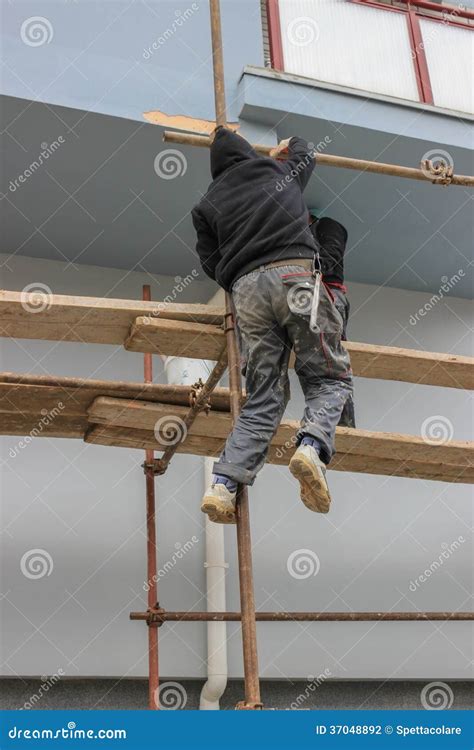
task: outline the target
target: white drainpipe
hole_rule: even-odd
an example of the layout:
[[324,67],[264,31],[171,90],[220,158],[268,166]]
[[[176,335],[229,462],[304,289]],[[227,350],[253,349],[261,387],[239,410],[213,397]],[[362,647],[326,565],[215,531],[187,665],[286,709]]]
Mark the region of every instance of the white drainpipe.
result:
[[[201,691],[200,710],[219,710],[219,701],[225,690],[227,683],[227,628],[225,622],[207,622],[207,680]],[[208,611],[226,611],[225,569],[229,566],[225,563],[224,525],[210,522],[206,515],[205,521],[206,555],[206,595]],[[214,366],[214,362],[178,357],[163,358],[168,382],[170,383],[190,386],[200,378],[205,382]],[[205,458],[203,462],[205,489],[210,484],[214,458]],[[224,306],[224,293],[220,290],[208,303]]]
[[[219,701],[226,688],[228,675],[227,660],[227,624],[223,622],[207,622],[207,680],[202,689],[200,699],[200,710],[219,710]],[[229,566],[225,562],[224,535],[224,525],[212,523],[206,515],[205,519],[206,539],[206,577],[207,611],[226,611],[226,604],[225,569]],[[211,481],[214,459],[206,457],[204,461],[204,474],[206,488]]]

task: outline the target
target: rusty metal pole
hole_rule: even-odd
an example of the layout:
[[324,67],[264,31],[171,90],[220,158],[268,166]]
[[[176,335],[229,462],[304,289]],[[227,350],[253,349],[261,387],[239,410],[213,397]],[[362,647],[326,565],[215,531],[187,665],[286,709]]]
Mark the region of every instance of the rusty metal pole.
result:
[[[474,621],[474,613],[465,611],[409,612],[331,612],[327,611],[319,612],[270,612],[259,611],[255,614],[257,622],[347,622],[382,621]],[[209,621],[222,622],[232,622],[241,620],[241,612],[164,611],[160,609],[153,612],[130,612],[130,620],[136,620],[147,621],[149,625],[159,627],[166,622],[205,622]]]
[[210,12],[213,66],[213,72],[215,103],[216,125],[226,125],[227,120],[226,115],[225,81],[224,72],[221,19],[220,12],[220,4],[219,0],[210,0]]
[[[250,526],[247,488],[240,484],[237,495],[237,535],[243,652],[245,687],[245,701],[238,704],[238,708],[261,708],[261,704],[257,650],[257,640]],[[220,0],[210,0],[210,9],[216,125],[226,125],[226,113],[225,85],[220,8]],[[227,291],[225,326],[228,356],[231,410],[234,424],[241,410],[242,391],[240,372],[240,358],[235,334],[233,308],[231,295]]]
[[[411,179],[439,185],[457,185],[469,187],[474,187],[474,176],[458,174],[454,174],[450,165],[441,161],[437,165],[425,160],[419,168],[409,167],[327,154],[317,153],[315,157],[317,165],[333,167]],[[164,142],[208,148],[210,144],[210,136],[191,133],[169,131],[165,130],[163,136]],[[267,146],[259,144],[251,144],[257,153],[264,156],[270,156],[272,149]]]
[[[252,563],[252,553],[249,510],[248,491],[247,487],[239,484],[237,506],[237,537],[240,593],[243,654],[245,686],[245,702],[237,706],[243,708],[261,708],[261,702],[258,663],[255,603]],[[236,341],[231,296],[226,294],[226,331],[228,355],[230,399],[231,411],[234,424],[241,410],[242,393],[240,369],[240,358]]]
[[[156,539],[155,490],[155,481],[153,469],[154,450],[145,450],[146,507],[147,547],[147,574],[148,596],[148,608],[153,609],[157,607],[157,562]],[[159,665],[158,642],[158,628],[148,627],[148,651],[149,673],[149,709],[159,709]],[[152,369],[152,353],[144,353],[144,381],[151,384],[153,380]],[[149,285],[143,285],[143,301],[151,301],[151,289]]]

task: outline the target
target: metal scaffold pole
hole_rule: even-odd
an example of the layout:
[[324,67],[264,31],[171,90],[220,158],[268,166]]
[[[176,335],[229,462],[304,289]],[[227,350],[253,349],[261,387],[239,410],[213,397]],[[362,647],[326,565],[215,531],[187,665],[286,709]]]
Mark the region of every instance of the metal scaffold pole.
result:
[[[155,488],[155,479],[153,470],[154,450],[145,450],[146,509],[147,547],[147,575],[148,597],[148,609],[154,609],[157,605],[157,562],[156,537]],[[158,629],[148,627],[149,691],[149,709],[159,709],[159,671],[158,648]],[[144,383],[153,383],[152,368],[152,353],[144,353]],[[151,301],[151,290],[149,285],[143,285],[143,301]]]
[[[238,708],[261,708],[260,686],[259,682],[255,606],[249,508],[247,487],[239,485],[237,497],[237,538],[242,632],[245,691],[245,700],[238,704]],[[225,84],[224,74],[221,21],[219,0],[210,0],[211,30],[216,121],[216,125],[225,125],[227,121],[226,116]],[[225,328],[227,344],[229,373],[230,403],[233,422],[237,419],[241,409],[242,391],[239,365],[240,360],[235,333],[233,305],[231,295],[226,292],[226,305]]]
[[[318,166],[326,166],[410,179],[442,186],[453,185],[468,187],[474,187],[474,176],[458,174],[454,174],[452,166],[444,162],[434,163],[429,160],[423,161],[419,167],[410,167],[328,154],[316,152],[314,157]],[[208,135],[170,131],[164,130],[163,141],[171,143],[206,148],[210,148],[210,140]],[[271,147],[259,144],[252,144],[255,152],[263,156],[270,156],[272,151]],[[287,158],[283,154],[281,158]]]

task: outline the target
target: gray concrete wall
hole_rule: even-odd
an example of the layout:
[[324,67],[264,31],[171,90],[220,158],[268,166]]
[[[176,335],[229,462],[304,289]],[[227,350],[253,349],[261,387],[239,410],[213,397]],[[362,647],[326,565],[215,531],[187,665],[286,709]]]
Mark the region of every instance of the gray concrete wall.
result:
[[[67,675],[139,676],[146,674],[146,625],[129,622],[128,611],[146,608],[144,485],[141,452],[90,446],[78,441],[38,439],[21,450],[17,437],[2,437],[0,471],[2,544],[1,549],[1,673],[6,676],[54,674],[61,670]],[[261,609],[396,610],[468,610],[472,579],[472,552],[469,536],[472,519],[472,494],[468,486],[333,472],[328,475],[335,502],[328,517],[312,515],[301,505],[294,481],[284,467],[266,467],[251,493],[256,595]],[[472,631],[469,623],[259,624],[261,675],[280,679],[328,673],[335,678],[467,678],[472,657]],[[200,458],[177,456],[165,477],[157,481],[160,566],[170,568],[160,581],[160,600],[167,609],[205,608],[204,523],[198,506],[204,478]],[[351,283],[353,340],[464,354],[469,353],[470,302],[455,298],[455,287],[424,316],[414,317],[431,295]],[[355,385],[359,427],[417,434],[439,428],[457,440],[469,439],[469,397],[464,391],[358,379]],[[0,370],[141,381],[143,359],[118,347],[27,341],[0,340]],[[140,298],[142,283],[152,283],[154,299],[164,298],[176,285],[176,279],[17,257],[9,257],[0,274],[0,288],[22,290],[27,284],[44,283],[56,293]],[[160,632],[162,672],[177,677],[197,677],[205,675],[205,626],[198,624],[166,625]],[[239,608],[234,530],[227,529],[228,607]],[[242,675],[239,627],[231,623],[228,630],[230,675]],[[24,575],[30,550],[43,549],[49,574],[36,579]],[[213,291],[212,283],[193,282],[179,297],[180,301],[205,301]],[[295,578],[288,560],[310,556],[318,574]],[[411,585],[454,541],[462,539],[425,583]],[[299,418],[302,402],[295,379],[288,417]],[[156,380],[162,381],[161,363],[155,357]]]

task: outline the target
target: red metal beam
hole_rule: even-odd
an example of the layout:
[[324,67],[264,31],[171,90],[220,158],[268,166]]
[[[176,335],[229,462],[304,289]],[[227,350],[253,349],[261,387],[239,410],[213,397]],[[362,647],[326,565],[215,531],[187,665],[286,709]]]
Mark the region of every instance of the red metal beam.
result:
[[440,14],[445,14],[454,16],[456,18],[463,18],[469,20],[474,21],[474,11],[464,7],[444,4],[441,5],[437,3],[429,2],[429,0],[399,0],[397,1],[406,5],[433,12]]
[[[442,5],[424,0],[394,0],[400,5],[392,5],[376,0],[351,0],[353,3],[366,5],[384,10],[391,10],[407,12],[409,8],[426,11],[431,15],[423,15],[425,17],[447,23],[455,23],[457,19],[458,23],[466,28],[473,28],[466,22],[474,20],[474,11],[469,9],[451,5]],[[407,8],[399,7],[404,4]],[[464,19],[464,24],[463,21],[458,19]]]
[[413,10],[409,9],[407,13],[407,20],[417,83],[421,101],[433,105],[434,103],[429,71],[421,29],[419,21],[419,17]]
[[279,0],[267,0],[267,15],[269,35],[270,52],[272,68],[278,70],[284,70],[284,61],[280,19]]

